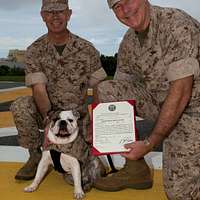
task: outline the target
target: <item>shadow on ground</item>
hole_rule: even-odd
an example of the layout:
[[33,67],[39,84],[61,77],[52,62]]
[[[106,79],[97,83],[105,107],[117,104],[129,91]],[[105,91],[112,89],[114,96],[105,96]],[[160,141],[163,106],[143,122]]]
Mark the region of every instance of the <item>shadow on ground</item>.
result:
[[6,102],[0,103],[0,112],[5,112],[9,111],[10,106],[13,101],[8,101]]

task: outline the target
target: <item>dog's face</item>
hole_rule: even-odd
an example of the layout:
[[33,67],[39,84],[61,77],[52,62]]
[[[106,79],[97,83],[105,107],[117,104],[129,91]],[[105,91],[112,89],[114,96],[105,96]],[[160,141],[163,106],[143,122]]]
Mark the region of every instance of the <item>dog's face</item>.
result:
[[78,133],[78,126],[77,121],[79,117],[79,113],[71,110],[67,111],[62,111],[59,113],[57,113],[57,116],[54,116],[50,124],[49,132],[48,133],[48,137],[50,141],[56,144],[62,144],[72,142],[76,137]]

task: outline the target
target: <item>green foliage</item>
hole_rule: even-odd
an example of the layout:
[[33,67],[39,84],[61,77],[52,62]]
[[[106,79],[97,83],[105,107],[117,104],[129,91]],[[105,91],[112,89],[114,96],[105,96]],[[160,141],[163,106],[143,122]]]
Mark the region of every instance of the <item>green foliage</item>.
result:
[[107,76],[106,80],[113,80],[113,76]]
[[25,74],[24,69],[23,68],[15,67],[10,69],[10,73],[7,75],[16,76],[24,76]]
[[1,65],[0,68],[0,76],[6,76],[4,75],[9,76],[24,76],[25,74],[24,70],[25,69],[21,68],[14,66],[15,67],[11,68],[10,67],[5,65]]
[[25,82],[25,77],[23,76],[0,76],[0,81],[7,81],[20,82]]
[[8,66],[4,65],[0,66],[0,76],[3,76],[9,74],[10,68]]
[[107,56],[101,55],[101,57],[100,57],[102,65],[108,76],[114,76],[116,70],[117,62],[117,54],[114,55],[116,56]]

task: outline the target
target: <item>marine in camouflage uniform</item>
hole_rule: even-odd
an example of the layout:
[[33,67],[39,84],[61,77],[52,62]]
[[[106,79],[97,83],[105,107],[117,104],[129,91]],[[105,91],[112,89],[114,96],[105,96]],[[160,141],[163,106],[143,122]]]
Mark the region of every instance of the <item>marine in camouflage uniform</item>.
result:
[[[26,56],[26,65],[25,69],[26,77],[26,85],[31,86],[40,83],[44,83],[46,86],[48,94],[51,104],[52,110],[63,109],[77,109],[82,113],[87,113],[86,100],[87,89],[91,87],[90,80],[94,78],[100,80],[105,78],[105,73],[101,65],[98,52],[89,42],[71,33],[70,34],[70,39],[65,49],[63,50],[62,55],[59,55],[55,47],[48,40],[47,34],[37,40],[27,49]],[[38,111],[35,103],[33,97],[20,97],[12,104],[11,109],[14,114],[14,118],[19,131],[18,140],[21,146],[28,148],[36,148],[41,145],[42,140],[38,137],[39,133],[39,129],[43,129],[41,122],[42,117]],[[27,120],[23,120],[20,118],[27,118]],[[15,114],[14,110],[18,110]],[[29,120],[31,116],[32,121]],[[36,122],[35,119],[39,119]]]
[[[40,133],[39,129],[44,129],[44,125],[43,123],[47,114],[47,108],[54,110],[65,110],[76,109],[81,113],[82,117],[79,121],[79,135],[77,139],[73,144],[65,145],[49,145],[47,149],[54,149],[60,152],[71,154],[77,158],[82,163],[83,171],[86,164],[92,169],[85,169],[94,171],[90,173],[96,173],[94,170],[95,160],[99,162],[98,159],[90,155],[90,150],[88,144],[86,143],[88,119],[86,115],[87,111],[86,100],[87,89],[94,86],[106,77],[106,73],[101,66],[99,54],[98,52],[91,43],[71,33],[64,27],[64,32],[66,36],[64,39],[64,45],[55,45],[50,34],[51,30],[45,35],[36,40],[32,45],[28,47],[26,54],[26,65],[25,69],[26,77],[26,85],[33,88],[33,96],[19,98],[11,105],[11,109],[18,132],[18,141],[21,146],[29,149],[30,155],[38,155],[37,157],[31,160],[31,164],[26,165],[26,171],[23,167],[18,173],[15,178],[18,179],[31,179],[34,177],[37,165],[40,158],[40,148],[43,144],[44,134]],[[49,27],[49,22],[46,18],[50,16],[51,23],[53,24],[53,17],[61,21],[66,9],[69,15],[68,1],[64,0],[43,0],[42,13],[43,19]],[[35,92],[37,85],[41,85],[43,89],[42,95],[48,94],[45,98],[45,102],[40,102],[44,100]],[[41,107],[40,106],[44,104],[46,110],[42,111]],[[86,184],[85,190],[89,189]],[[84,174],[90,175],[88,171]],[[51,105],[46,105],[46,101]],[[91,180],[85,180],[85,182],[90,181],[91,183]]]
[[[200,139],[199,135],[200,131],[200,81],[199,72],[200,50],[200,24],[190,16],[181,10],[170,8],[163,8],[156,6],[150,6],[150,23],[147,29],[142,32],[138,32],[130,28],[125,35],[119,49],[117,70],[115,76],[115,80],[103,82],[99,86],[99,98],[103,101],[110,101],[132,99],[136,99],[136,110],[139,116],[155,121],[159,119],[158,116],[166,99],[168,98],[170,86],[174,81],[186,78],[193,75],[193,86],[191,96],[183,112],[179,117],[169,133],[165,133],[165,137],[163,151],[163,170],[164,188],[169,200],[200,200],[200,175],[199,171],[200,167]],[[117,177],[114,176],[110,178],[104,178],[99,181],[99,188],[104,183],[103,190],[107,187],[112,188]],[[120,0],[108,0],[109,5],[113,5]],[[113,185],[109,185],[109,181],[113,181]],[[121,173],[120,176],[127,176]]]

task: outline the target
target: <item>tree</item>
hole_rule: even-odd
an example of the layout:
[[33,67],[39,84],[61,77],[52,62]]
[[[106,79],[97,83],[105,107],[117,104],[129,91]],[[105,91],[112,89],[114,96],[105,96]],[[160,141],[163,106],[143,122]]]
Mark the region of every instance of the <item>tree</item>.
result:
[[21,76],[25,75],[24,69],[19,67],[16,67],[14,64],[14,67],[10,69],[10,74],[8,75],[15,76]]
[[115,56],[109,56],[101,55],[101,57],[100,57],[102,65],[108,76],[114,76],[116,70],[117,62],[117,54],[113,55]]
[[9,66],[5,65],[1,65],[0,68],[0,75],[3,76],[9,74],[10,69]]

